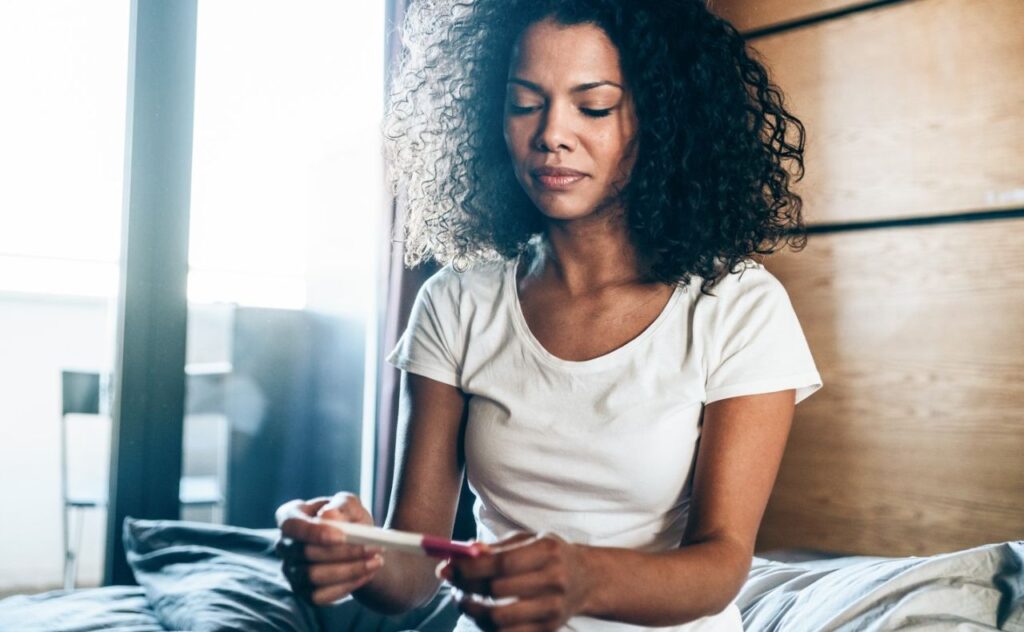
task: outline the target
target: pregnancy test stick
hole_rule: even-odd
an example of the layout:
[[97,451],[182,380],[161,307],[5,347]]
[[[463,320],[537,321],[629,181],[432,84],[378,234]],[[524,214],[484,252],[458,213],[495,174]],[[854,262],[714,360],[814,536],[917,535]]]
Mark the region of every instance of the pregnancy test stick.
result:
[[483,552],[483,544],[455,541],[433,536],[382,528],[354,523],[320,519],[321,523],[337,528],[344,533],[346,543],[378,546],[404,552],[439,558],[464,557],[476,557]]

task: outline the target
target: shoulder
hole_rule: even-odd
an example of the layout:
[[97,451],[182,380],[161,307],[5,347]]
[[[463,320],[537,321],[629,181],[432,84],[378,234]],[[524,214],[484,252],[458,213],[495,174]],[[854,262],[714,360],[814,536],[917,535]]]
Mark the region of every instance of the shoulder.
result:
[[493,298],[493,294],[501,288],[511,262],[503,260],[477,262],[464,270],[458,270],[451,262],[440,269],[424,282],[421,290],[432,302],[444,301],[458,304],[465,300],[475,301]]
[[463,271],[456,271],[453,267],[453,273],[459,275],[461,283],[468,289],[478,286],[492,286],[501,282],[512,264],[512,260],[500,259],[476,261]]
[[763,309],[774,309],[779,303],[789,303],[788,295],[782,283],[762,264],[751,259],[746,259],[732,271],[725,275],[709,290],[712,295],[706,295],[700,292],[701,277],[695,278],[690,289],[693,294],[699,310],[718,317]]
[[712,293],[730,296],[755,291],[776,291],[783,290],[782,284],[763,264],[751,259],[745,259],[737,268],[724,276],[712,289]]

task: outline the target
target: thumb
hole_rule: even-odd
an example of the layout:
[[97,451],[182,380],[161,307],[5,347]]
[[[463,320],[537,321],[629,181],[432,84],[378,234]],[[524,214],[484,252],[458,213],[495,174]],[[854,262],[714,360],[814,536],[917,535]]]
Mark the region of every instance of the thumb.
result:
[[331,500],[326,497],[319,497],[307,501],[296,499],[282,504],[275,512],[275,517],[278,527],[281,527],[284,522],[289,519],[299,519],[315,516],[320,509]]
[[311,517],[316,516],[324,505],[328,504],[330,499],[326,498],[317,498],[304,503],[301,508],[302,511]]
[[320,507],[316,515],[322,519],[372,524],[372,518],[355,495],[343,492],[331,498],[329,502]]

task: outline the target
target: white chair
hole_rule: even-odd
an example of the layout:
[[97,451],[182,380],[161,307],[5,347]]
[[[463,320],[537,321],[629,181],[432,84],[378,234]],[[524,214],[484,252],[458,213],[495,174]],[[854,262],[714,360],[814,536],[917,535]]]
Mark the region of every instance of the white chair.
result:
[[[186,366],[186,392],[182,476],[179,487],[179,499],[183,508],[210,508],[212,522],[222,522],[226,491],[229,426],[224,410],[225,385],[231,370],[231,365],[218,363]],[[60,426],[61,456],[61,485],[63,508],[64,589],[72,589],[76,583],[78,554],[81,549],[84,511],[107,507],[109,458],[102,464],[103,476],[84,481],[73,479],[69,473],[69,464],[73,460],[69,445],[69,425],[91,423],[90,431],[99,433],[109,441],[111,429],[109,410],[109,376],[97,372],[64,370],[62,374],[62,400]],[[73,538],[71,529],[72,513],[76,520],[76,532]]]

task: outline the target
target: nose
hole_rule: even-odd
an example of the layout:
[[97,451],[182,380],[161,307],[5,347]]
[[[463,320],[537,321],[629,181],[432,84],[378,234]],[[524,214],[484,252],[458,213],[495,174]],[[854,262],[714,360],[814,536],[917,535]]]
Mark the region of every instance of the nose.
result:
[[544,152],[572,151],[575,149],[576,139],[572,129],[571,124],[569,108],[558,104],[552,103],[545,111],[535,139],[535,148]]

